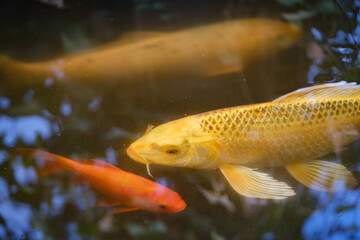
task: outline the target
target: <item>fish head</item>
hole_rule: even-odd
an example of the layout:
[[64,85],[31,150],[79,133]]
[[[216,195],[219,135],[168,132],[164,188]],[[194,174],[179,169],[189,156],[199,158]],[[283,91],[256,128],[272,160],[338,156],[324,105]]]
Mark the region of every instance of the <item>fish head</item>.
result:
[[233,22],[238,25],[235,28],[235,40],[237,43],[239,54],[242,58],[238,61],[245,63],[248,61],[252,61],[275,53],[281,50],[289,47],[299,40],[304,33],[300,27],[280,21],[269,19],[253,19],[246,21],[245,25],[240,22]]
[[272,47],[278,50],[289,47],[290,46],[300,38],[303,34],[303,32],[301,28],[295,25],[285,23],[277,21],[278,22],[274,22],[273,27],[269,29],[263,29],[263,38],[267,38],[268,40],[266,44],[268,48]]
[[216,164],[219,159],[220,150],[213,136],[210,135],[202,131],[199,123],[190,118],[185,118],[170,122],[169,122],[154,128],[129,146],[126,153],[134,160],[147,165],[152,164],[152,163],[161,165],[182,167],[203,168],[216,167]]
[[155,183],[153,187],[145,194],[147,195],[142,197],[138,199],[137,205],[144,209],[155,212],[172,212],[174,213],[183,211],[186,207],[186,203],[179,194],[174,191],[159,184]]

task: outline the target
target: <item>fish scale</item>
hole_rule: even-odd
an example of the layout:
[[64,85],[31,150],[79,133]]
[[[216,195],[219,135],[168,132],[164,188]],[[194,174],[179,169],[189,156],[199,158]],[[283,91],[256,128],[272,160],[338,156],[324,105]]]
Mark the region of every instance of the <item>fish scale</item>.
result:
[[[360,98],[350,98],[352,99],[320,100],[306,100],[287,103],[278,103],[274,102],[224,109],[210,112],[198,115],[200,122],[201,129],[206,133],[214,135],[219,142],[226,147],[226,151],[235,164],[245,164],[249,166],[277,166],[311,159],[319,157],[336,150],[336,145],[344,145],[356,139],[360,126],[360,113],[359,108],[360,102]],[[341,133],[341,139],[336,139],[336,133]]]

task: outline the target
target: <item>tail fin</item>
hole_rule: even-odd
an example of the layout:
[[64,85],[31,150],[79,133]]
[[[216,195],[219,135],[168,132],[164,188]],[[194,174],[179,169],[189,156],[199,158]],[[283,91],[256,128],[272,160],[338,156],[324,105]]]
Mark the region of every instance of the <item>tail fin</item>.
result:
[[4,55],[0,55],[0,87],[11,88],[12,86],[16,86],[16,84],[19,74],[21,74],[22,70],[21,63],[14,60]]
[[15,66],[18,62],[5,55],[0,54],[0,68],[1,76],[5,76],[9,74],[10,74],[9,70],[13,70],[13,67],[10,66]]
[[15,148],[10,150],[11,153],[18,155],[25,156],[29,156],[34,158],[39,161],[37,169],[38,176],[40,177],[49,175],[57,172],[63,169],[66,161],[68,161],[69,160],[60,156],[43,151],[35,149],[27,148]]
[[47,77],[52,76],[48,70],[48,65],[41,63],[27,63],[14,60],[9,57],[0,54],[0,88],[10,89],[21,86],[28,85],[38,84],[43,83]]

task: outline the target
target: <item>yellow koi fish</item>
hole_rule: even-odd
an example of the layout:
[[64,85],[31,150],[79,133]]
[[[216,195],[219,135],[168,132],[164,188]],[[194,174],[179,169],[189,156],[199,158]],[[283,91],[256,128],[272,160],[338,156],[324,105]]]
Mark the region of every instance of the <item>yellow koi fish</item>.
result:
[[109,81],[113,82],[149,78],[166,78],[178,76],[204,77],[232,73],[242,70],[245,66],[259,59],[263,58],[291,45],[301,37],[302,33],[300,28],[280,21],[268,19],[246,19],[244,20],[235,20],[187,29],[171,33],[141,33],[125,34],[128,38],[81,54],[64,56],[54,60],[41,62],[19,62],[4,56],[0,56],[0,80],[6,84],[18,86],[25,83],[31,84],[36,83],[42,83],[49,78],[60,80],[68,80],[80,82],[104,82]]
[[258,167],[271,167],[284,166],[293,177],[306,186],[315,190],[332,192],[341,190],[345,186],[351,188],[357,185],[355,178],[342,164],[317,159],[331,152],[339,152],[343,146],[359,138],[360,122],[360,86],[355,83],[337,82],[300,89],[283,96],[271,102],[222,109],[191,116],[166,123],[147,131],[145,135],[133,143],[127,150],[128,155],[135,160],[148,165],[152,163],[171,166],[198,168],[220,168],[222,172],[233,188],[240,194],[248,197],[268,199],[283,199],[295,194],[291,187],[256,169]]

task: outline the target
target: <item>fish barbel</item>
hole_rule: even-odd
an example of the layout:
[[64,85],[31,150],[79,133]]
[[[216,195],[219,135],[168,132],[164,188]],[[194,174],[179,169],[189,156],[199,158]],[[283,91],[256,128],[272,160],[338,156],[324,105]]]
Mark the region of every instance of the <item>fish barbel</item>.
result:
[[360,86],[355,83],[348,83],[344,82],[324,84],[297,90],[281,97],[271,102],[222,109],[191,116],[166,123],[154,128],[129,146],[127,152],[130,157],[137,161],[148,164],[152,163],[171,166],[198,168],[220,168],[222,172],[231,185],[239,194],[250,197],[269,199],[281,199],[294,195],[294,191],[286,183],[278,181],[254,168],[284,166],[293,177],[306,186],[315,190],[332,192],[341,190],[345,186],[349,188],[356,186],[357,182],[351,173],[341,164],[318,159],[331,152],[339,152],[343,146],[359,138],[360,122]]
[[169,33],[139,32],[129,33],[117,41],[82,53],[62,56],[48,61],[36,62],[22,62],[14,60],[6,56],[0,55],[0,83],[10,86],[19,86],[29,84],[43,83],[46,79],[50,78],[54,80],[90,83],[119,82],[151,78],[152,79],[167,79],[175,76],[208,77],[232,73],[243,70],[243,68],[255,61],[266,57],[292,45],[302,36],[302,31],[299,27],[275,20],[258,18],[260,19],[247,19],[226,21],[182,30]]
[[36,149],[24,148],[14,148],[10,152],[23,156],[29,155],[41,162],[36,168],[39,176],[46,176],[57,172],[63,169],[71,172],[76,175],[76,181],[82,183],[89,183],[93,189],[102,194],[101,200],[97,202],[97,206],[110,206],[114,207],[111,213],[118,213],[139,210],[145,210],[157,212],[180,212],[186,207],[186,203],[182,199],[177,193],[155,182],[131,173],[122,170],[101,160],[92,159],[86,163],[75,161],[53,154]]

